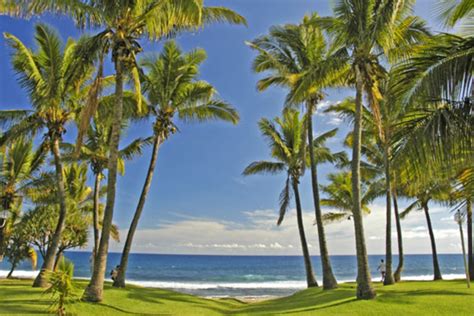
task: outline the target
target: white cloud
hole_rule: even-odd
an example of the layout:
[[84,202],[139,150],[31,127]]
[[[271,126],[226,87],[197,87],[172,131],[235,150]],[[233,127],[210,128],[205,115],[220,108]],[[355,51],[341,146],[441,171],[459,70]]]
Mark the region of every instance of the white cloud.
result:
[[[260,209],[242,212],[244,219],[240,221],[224,221],[216,219],[182,216],[178,216],[178,220],[163,222],[157,228],[139,229],[136,234],[133,247],[133,252],[154,253],[199,254],[286,255],[297,255],[301,254],[300,242],[296,222],[295,210],[290,210],[281,226],[276,226],[277,211]],[[431,253],[431,247],[424,214],[420,212],[412,212],[402,223],[404,247],[406,253]],[[459,231],[454,221],[445,221],[441,220],[449,214],[447,209],[433,207],[432,219],[436,241],[439,253],[459,252]],[[385,250],[385,206],[376,204],[371,206],[371,214],[364,217],[364,226],[368,251],[372,254],[382,254]],[[352,220],[345,221],[326,225],[326,232],[329,250],[331,254],[355,254],[354,225]],[[316,226],[313,225],[314,219],[314,214],[312,210],[304,211],[305,230],[311,254],[318,255],[319,251]],[[392,219],[392,243],[395,254],[397,249],[396,229],[394,219]],[[121,251],[122,246],[112,242],[111,251]],[[126,231],[121,231],[121,235],[125,237]]]

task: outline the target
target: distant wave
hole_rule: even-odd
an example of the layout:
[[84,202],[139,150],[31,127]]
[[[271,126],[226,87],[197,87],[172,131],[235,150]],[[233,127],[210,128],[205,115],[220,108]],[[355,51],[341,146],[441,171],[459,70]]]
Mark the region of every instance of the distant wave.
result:
[[[184,282],[162,281],[129,280],[128,283],[145,287],[173,289],[194,290],[230,289],[282,289],[297,290],[306,288],[306,281],[274,281],[252,282],[202,282],[194,281]],[[21,278],[35,278],[39,271],[16,270],[13,274],[14,277]],[[402,278],[402,280],[409,281],[427,281],[433,279],[433,275],[418,275],[414,276],[406,276]],[[464,274],[444,274],[443,277],[445,280],[460,279],[466,278]],[[4,278],[8,275],[8,270],[0,270],[0,278]],[[340,283],[353,282],[355,280],[339,280]],[[377,276],[373,280],[378,281]]]

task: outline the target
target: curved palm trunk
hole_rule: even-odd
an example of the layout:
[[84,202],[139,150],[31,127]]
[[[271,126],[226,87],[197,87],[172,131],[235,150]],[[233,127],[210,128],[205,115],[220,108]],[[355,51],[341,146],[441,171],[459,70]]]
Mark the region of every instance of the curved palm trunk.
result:
[[125,287],[125,277],[128,264],[128,260],[133,240],[133,238],[137,228],[139,220],[141,216],[151,184],[155,168],[159,150],[161,143],[161,137],[156,136],[154,141],[151,158],[147,174],[145,181],[135,213],[128,232],[126,241],[123,250],[120,263],[120,268],[117,276],[113,284],[114,287]]
[[434,280],[442,280],[442,276],[440,270],[437,253],[435,239],[433,230],[429,213],[428,203],[423,203],[423,205],[422,205],[426,218],[431,243],[432,253],[433,262],[434,276]]
[[102,232],[98,250],[94,262],[94,270],[90,282],[83,295],[83,300],[94,302],[100,302],[103,298],[103,288],[106,269],[109,242],[112,223],[116,191],[117,169],[117,163],[119,151],[120,132],[123,108],[123,71],[121,61],[119,59],[115,61],[116,83],[115,91],[116,105],[113,117],[111,134],[110,147],[108,166],[107,189],[107,196],[102,227]]
[[401,279],[401,273],[403,269],[404,264],[403,243],[402,235],[401,222],[399,214],[397,197],[396,195],[396,191],[393,191],[392,197],[393,199],[394,212],[397,232],[398,250],[398,255],[399,259],[397,268],[394,274],[394,276],[395,282],[399,282]]
[[313,287],[317,287],[318,285],[316,280],[314,276],[311,259],[308,248],[308,246],[304,230],[302,211],[297,180],[293,180],[292,183],[295,196],[297,217],[297,221],[300,238],[303,254],[305,266],[307,283],[308,288]]
[[59,250],[57,253],[55,260],[54,269],[55,272],[57,269],[57,267],[59,263],[62,259],[64,255],[64,250]]
[[14,261],[11,266],[11,268],[7,276],[5,277],[8,279],[10,279],[11,278],[14,271],[15,270],[18,263],[19,262]]
[[474,267],[473,246],[473,242],[472,237],[473,239],[472,222],[472,204],[471,200],[468,199],[466,202],[467,224],[467,231],[468,237],[467,235],[468,245],[468,263],[470,280],[474,282]]
[[392,191],[391,185],[390,166],[390,159],[389,154],[390,154],[388,145],[384,145],[384,157],[386,188],[386,250],[386,275],[384,279],[384,285],[390,285],[395,283],[392,271],[392,247],[391,226],[392,208],[391,210],[392,203],[392,199],[391,195]]
[[312,149],[313,134],[312,117],[313,108],[308,105],[307,122],[307,129],[310,161],[311,167],[311,175],[313,198],[315,210],[315,214],[318,236],[323,277],[323,289],[328,290],[337,288],[337,282],[332,270],[332,268],[328,251],[324,227],[322,219],[322,212],[320,204],[320,199],[317,172],[317,166],[315,161],[314,152]]
[[376,294],[372,286],[365,240],[362,214],[361,207],[360,176],[361,139],[362,123],[362,93],[363,87],[362,80],[359,68],[356,65],[356,100],[355,98],[356,110],[354,124],[354,137],[353,144],[352,165],[351,167],[352,171],[353,213],[355,232],[356,247],[358,271],[357,274],[357,298],[362,299],[370,299],[374,298]]
[[100,239],[99,230],[99,215],[100,193],[100,173],[96,173],[98,174],[95,174],[94,193],[93,208],[93,222],[94,244],[93,251],[92,255],[94,259],[92,261],[92,265],[94,264],[95,258],[97,254],[99,243],[99,237]]
[[63,169],[59,146],[60,138],[56,136],[52,139],[51,150],[54,157],[55,171],[59,202],[59,215],[58,222],[45,256],[40,272],[34,281],[33,287],[46,287],[48,283],[46,272],[53,270],[57,251],[59,246],[61,235],[64,228],[67,214],[66,203],[66,197],[64,180],[63,175]]

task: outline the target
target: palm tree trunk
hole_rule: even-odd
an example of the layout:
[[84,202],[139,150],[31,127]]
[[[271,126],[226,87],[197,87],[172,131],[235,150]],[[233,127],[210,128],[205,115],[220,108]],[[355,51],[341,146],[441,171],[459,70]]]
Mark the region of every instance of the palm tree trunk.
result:
[[[96,173],[98,174],[95,174],[94,193],[93,208],[93,226],[94,240],[93,255],[92,253],[93,258],[95,258],[97,254],[99,243],[99,237],[100,239],[99,230],[99,209],[100,199],[99,201],[100,195],[100,184],[101,180],[100,177],[101,177],[100,173]],[[94,263],[94,259],[92,263]]]
[[467,231],[468,237],[467,235],[468,245],[468,263],[470,280],[474,282],[474,265],[473,248],[473,244],[472,217],[472,203],[470,199],[469,198],[466,202],[467,224]]
[[308,288],[313,287],[317,287],[318,285],[316,280],[314,276],[311,259],[308,248],[308,246],[304,230],[302,210],[299,193],[298,184],[297,180],[293,180],[292,183],[295,196],[297,217],[297,221],[301,243],[303,254],[305,266],[306,273],[307,283]]
[[116,105],[112,120],[110,147],[108,166],[107,189],[107,196],[102,227],[102,232],[98,250],[94,262],[94,270],[90,282],[83,295],[83,300],[94,302],[100,302],[103,298],[103,288],[106,269],[109,241],[114,209],[116,191],[117,169],[117,165],[119,150],[120,132],[122,120],[123,104],[123,75],[122,62],[119,57],[116,57],[115,65],[116,79],[115,101]]
[[371,277],[369,270],[368,258],[365,241],[363,222],[361,207],[360,176],[361,141],[362,121],[362,97],[363,85],[360,71],[357,65],[356,68],[356,100],[355,98],[356,110],[354,124],[354,135],[352,161],[352,180],[353,202],[353,213],[355,232],[356,248],[358,269],[357,276],[357,298],[362,299],[370,299],[374,298],[376,294],[372,286]]
[[392,191],[391,185],[390,166],[390,156],[389,145],[385,143],[383,156],[384,156],[385,173],[386,205],[386,275],[384,279],[384,285],[390,285],[395,283],[392,271],[392,245],[391,228],[392,208],[391,210],[392,203],[392,199],[391,195]]
[[133,240],[134,235],[136,231],[138,224],[140,218],[146,201],[147,195],[151,186],[153,176],[155,168],[159,150],[161,143],[161,137],[157,135],[154,141],[151,158],[147,174],[145,181],[135,213],[128,232],[126,241],[123,250],[120,263],[120,267],[116,278],[114,281],[113,286],[122,288],[125,287],[125,277],[128,264],[128,260]]
[[403,269],[404,264],[403,243],[402,235],[401,222],[399,214],[397,197],[395,189],[392,195],[393,201],[396,225],[397,231],[398,251],[398,255],[399,259],[397,268],[394,274],[394,276],[395,282],[399,282],[401,279],[401,273]]
[[312,115],[314,105],[308,105],[307,116],[307,127],[308,141],[311,170],[311,175],[313,198],[315,210],[315,214],[318,236],[322,269],[323,277],[323,289],[328,290],[337,288],[337,282],[332,270],[332,268],[328,251],[324,227],[322,219],[322,212],[320,204],[320,200],[317,170],[317,166],[312,148],[313,136]]
[[63,174],[63,169],[59,147],[60,137],[55,135],[52,140],[51,150],[54,157],[55,171],[59,202],[59,216],[57,225],[46,253],[40,272],[34,281],[33,287],[46,287],[48,283],[46,274],[54,268],[56,253],[58,249],[61,237],[61,235],[65,225],[67,213],[66,204],[66,195]]
[[442,280],[442,276],[440,270],[437,253],[435,239],[430,217],[429,213],[428,204],[424,202],[422,206],[426,217],[426,218],[431,244],[433,261],[434,275],[434,280]]
[[[5,233],[4,228],[5,230],[5,226],[1,227],[0,228],[0,263],[1,261],[2,263],[6,248]],[[6,223],[5,224],[6,226]]]
[[57,253],[55,260],[54,269],[55,272],[56,270],[58,265],[63,256],[63,251],[65,250],[59,250]]
[[5,277],[8,279],[10,279],[11,278],[13,273],[16,268],[17,263],[18,262],[14,261],[11,266],[11,268],[7,276]]

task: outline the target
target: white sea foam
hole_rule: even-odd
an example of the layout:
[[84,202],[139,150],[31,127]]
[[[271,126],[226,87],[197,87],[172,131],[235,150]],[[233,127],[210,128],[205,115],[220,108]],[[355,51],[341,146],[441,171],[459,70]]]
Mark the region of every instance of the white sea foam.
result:
[[[16,278],[34,278],[38,275],[39,271],[37,270],[15,270],[12,276]],[[8,275],[9,271],[5,270],[0,270],[0,278],[4,278]]]
[[[130,280],[128,283],[145,287],[174,289],[193,290],[233,289],[282,289],[297,290],[306,288],[306,281],[273,281],[251,282],[183,282]],[[35,278],[39,271],[17,270],[13,272],[13,277],[20,278]],[[433,279],[433,275],[419,275],[415,276],[406,276],[402,277],[402,280],[407,281],[428,281]],[[461,279],[465,278],[465,274],[444,274],[442,278],[446,280]],[[8,270],[0,270],[0,278],[4,278],[8,275]],[[356,280],[345,279],[347,280],[339,280],[340,283],[354,282]],[[373,281],[379,281],[376,276]]]

